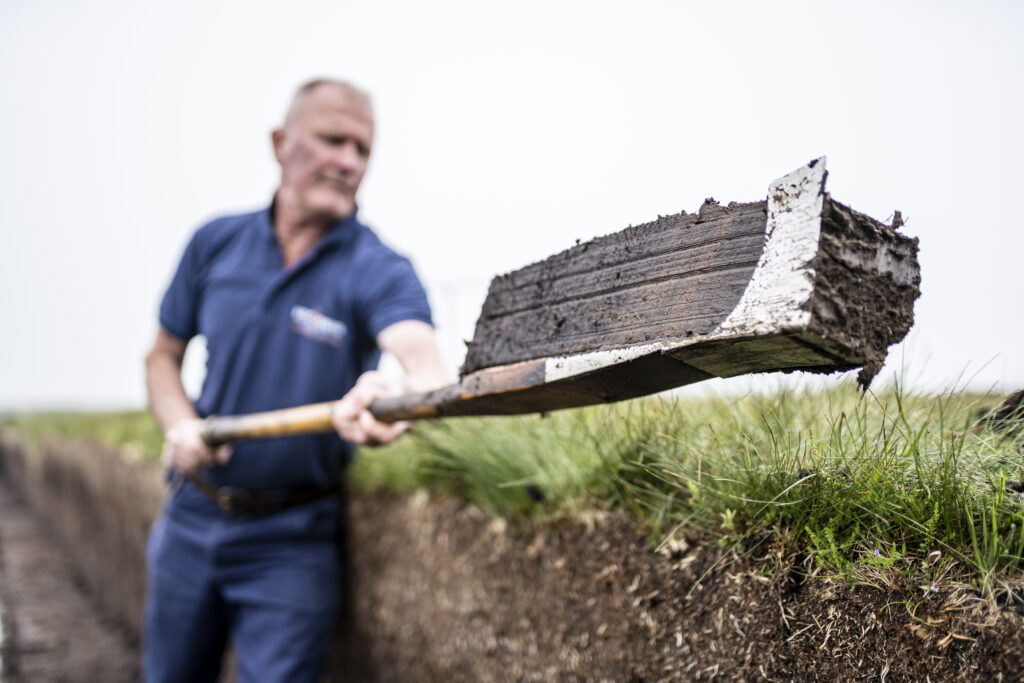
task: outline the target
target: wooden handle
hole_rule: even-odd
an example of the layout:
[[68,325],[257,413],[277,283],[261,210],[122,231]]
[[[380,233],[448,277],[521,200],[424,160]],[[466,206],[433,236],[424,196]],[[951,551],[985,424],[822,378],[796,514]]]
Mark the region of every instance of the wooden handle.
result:
[[331,418],[331,408],[334,402],[325,402],[280,410],[237,416],[210,416],[204,420],[203,437],[207,444],[214,446],[235,441],[327,432],[333,429]]
[[460,397],[461,384],[455,384],[434,391],[408,394],[395,397],[374,400],[369,407],[369,411],[380,421],[387,422],[436,418],[449,414],[443,410],[445,405]]
[[[608,401],[609,391],[577,390],[560,386],[559,382],[548,385],[544,377],[545,360],[539,360],[480,370],[451,385],[432,391],[379,399],[370,404],[369,411],[380,421],[389,422],[472,415],[506,415],[529,413]],[[236,416],[211,416],[204,420],[204,438],[209,445],[216,445],[243,440],[328,432],[333,430],[331,413],[334,401],[267,412]]]
[[[331,401],[278,410],[237,416],[210,416],[204,420],[203,437],[207,444],[214,446],[236,441],[331,432],[334,428],[330,413],[335,402]],[[457,395],[458,384],[437,391],[405,395],[374,401],[369,407],[370,412],[379,420],[386,422],[432,418],[440,416],[439,405],[455,391]]]

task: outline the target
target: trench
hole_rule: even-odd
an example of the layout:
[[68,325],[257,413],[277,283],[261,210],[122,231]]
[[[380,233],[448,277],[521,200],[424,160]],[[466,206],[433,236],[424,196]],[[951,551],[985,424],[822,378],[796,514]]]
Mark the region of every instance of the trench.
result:
[[[808,566],[765,565],[707,538],[681,537],[658,553],[622,514],[586,511],[575,518],[539,523],[495,517],[457,499],[437,499],[423,491],[407,498],[356,493],[348,500],[346,601],[328,679],[334,681],[430,681],[949,680],[1021,680],[1024,676],[1024,615],[962,595],[926,594],[899,585],[851,586],[837,580],[807,575]],[[19,498],[0,487],[0,576],[6,610],[14,615],[13,657],[22,668],[64,666],[22,680],[136,681],[139,618],[143,593],[145,531],[159,506],[162,486],[159,470],[92,443],[55,442],[33,449],[6,438],[0,441],[0,484],[16,488]],[[69,636],[34,628],[26,608],[48,615],[55,629],[71,625]],[[49,612],[64,603],[81,605],[82,622]],[[39,543],[38,561],[16,560],[28,541]],[[45,513],[45,522],[32,521],[26,502]],[[51,569],[64,577],[48,584]]]
[[93,595],[77,577],[64,549],[56,542],[51,529],[12,488],[9,482],[0,475],[0,595],[3,630],[0,645],[3,660],[0,666],[0,679],[6,682],[64,681],[69,683],[103,681],[133,681],[138,679],[137,642],[96,606],[101,596]]

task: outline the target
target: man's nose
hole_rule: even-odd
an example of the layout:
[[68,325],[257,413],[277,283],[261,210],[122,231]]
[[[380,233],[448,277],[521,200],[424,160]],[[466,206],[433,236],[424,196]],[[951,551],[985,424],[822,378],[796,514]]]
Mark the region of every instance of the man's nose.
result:
[[365,159],[354,142],[349,141],[337,147],[334,156],[335,161],[341,169],[349,171],[355,171],[365,164]]

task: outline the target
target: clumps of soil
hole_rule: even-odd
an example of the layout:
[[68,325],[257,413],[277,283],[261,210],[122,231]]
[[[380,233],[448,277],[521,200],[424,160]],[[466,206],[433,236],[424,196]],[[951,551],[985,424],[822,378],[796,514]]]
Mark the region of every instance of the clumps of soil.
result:
[[456,502],[430,502],[424,494],[409,501],[383,498],[355,499],[352,510],[354,629],[363,635],[358,653],[361,680],[450,681],[563,680],[846,680],[876,678],[897,680],[1011,680],[1024,675],[1024,644],[1019,637],[1022,616],[971,596],[860,586],[814,577],[808,566],[754,563],[702,539],[679,539],[659,554],[623,518],[600,513],[542,528],[510,524]]
[[1024,406],[1021,405],[1024,400],[1024,390],[1020,390],[1010,395],[997,406],[992,416],[992,421],[997,423],[1002,422],[1019,421],[1024,415]]
[[977,423],[979,427],[988,427],[1010,436],[1019,434],[1024,423],[1024,390],[1020,390],[1008,396],[997,406],[989,411],[981,411],[977,416]]
[[887,226],[826,196],[823,210],[821,239],[818,254],[812,265],[815,274],[814,293],[810,303],[812,315],[810,329],[839,348],[865,359],[857,381],[865,390],[883,365],[890,346],[903,339],[913,323],[913,306],[920,293],[920,271],[918,263],[918,239],[904,236],[895,230],[903,221],[898,211],[891,226]]

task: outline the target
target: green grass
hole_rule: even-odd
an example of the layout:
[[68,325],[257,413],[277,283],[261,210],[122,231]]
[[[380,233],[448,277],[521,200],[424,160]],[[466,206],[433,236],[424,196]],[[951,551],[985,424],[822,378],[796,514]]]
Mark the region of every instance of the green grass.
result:
[[162,433],[152,416],[147,411],[123,411],[110,413],[66,412],[17,414],[4,417],[0,422],[0,427],[14,430],[31,445],[37,445],[47,438],[69,438],[90,440],[122,448],[133,457],[148,460],[158,460],[162,444]]
[[978,410],[996,403],[992,397],[968,395],[924,396],[889,390],[862,396],[850,382],[826,392],[688,400],[644,400],[540,416],[457,420],[418,425],[414,435],[383,449],[363,451],[351,474],[361,488],[406,491],[420,486],[451,492],[499,514],[545,517],[576,514],[583,509],[624,509],[647,528],[654,541],[664,543],[679,535],[708,535],[758,556],[813,554],[820,568],[858,581],[901,580],[918,588],[952,580],[970,583],[986,593],[1022,570],[1024,512],[1019,495],[1006,492],[1006,481],[1022,478],[1021,444],[989,430],[972,430]]
[[[782,392],[738,398],[648,399],[539,416],[459,419],[417,424],[413,433],[388,447],[362,450],[350,474],[355,487],[367,491],[409,492],[421,488],[461,497],[497,514],[546,519],[599,510],[620,509],[637,521],[655,543],[670,544],[681,536],[717,539],[718,543],[783,565],[813,555],[817,569],[858,582],[897,582],[915,592],[961,584],[990,594],[1021,574],[1024,548],[1024,507],[1019,494],[1008,492],[1006,482],[1024,477],[1020,441],[974,426],[978,410],[995,404],[995,398],[961,393],[930,397],[889,389],[863,395],[844,381],[821,393]],[[45,415],[16,418],[15,427],[34,441],[46,435],[87,437],[130,446],[144,457],[157,457],[160,434],[143,412],[112,415]]]

